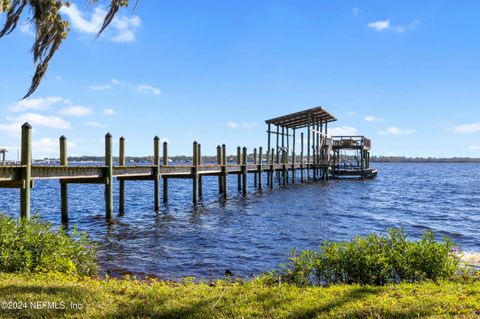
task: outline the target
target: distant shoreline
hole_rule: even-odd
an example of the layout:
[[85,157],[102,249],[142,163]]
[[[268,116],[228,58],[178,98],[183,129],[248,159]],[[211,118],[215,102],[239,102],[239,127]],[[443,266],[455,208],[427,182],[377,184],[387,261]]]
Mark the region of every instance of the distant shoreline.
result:
[[[419,157],[386,156],[372,156],[370,162],[373,163],[480,163],[480,158],[458,157],[449,158]],[[72,163],[103,162],[105,157],[101,156],[81,156],[79,157],[69,157],[68,161]],[[141,157],[126,157],[126,163],[140,163],[153,162],[153,157],[149,156],[145,156]],[[169,156],[169,162],[176,163],[191,163],[193,157],[189,156]],[[203,156],[201,160],[205,163],[214,163],[217,161],[216,156]],[[54,163],[60,160],[56,158],[46,158],[44,159],[36,159],[35,162],[49,162]],[[235,162],[237,158],[233,155],[229,155],[227,159],[228,162]],[[248,161],[253,161],[253,154],[248,155]],[[355,157],[347,157],[344,159],[354,161]],[[116,161],[117,157],[114,157],[114,161]]]

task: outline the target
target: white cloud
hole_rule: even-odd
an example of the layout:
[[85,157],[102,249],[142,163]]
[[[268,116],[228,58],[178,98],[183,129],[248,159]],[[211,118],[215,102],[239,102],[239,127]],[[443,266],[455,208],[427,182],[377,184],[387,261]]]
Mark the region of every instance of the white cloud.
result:
[[355,127],[347,126],[339,126],[341,127],[337,127],[329,128],[328,131],[329,135],[334,136],[353,136],[358,135],[358,131]]
[[108,84],[98,85],[93,85],[89,86],[89,89],[95,91],[101,91],[111,89],[111,85],[107,83]]
[[453,131],[457,133],[473,133],[480,132],[480,123],[474,123],[472,124],[465,124],[457,126],[453,128]]
[[32,25],[30,22],[26,21],[19,26],[20,32],[26,35],[31,36],[35,36],[35,33]]
[[21,131],[21,124],[17,123],[10,123],[6,124],[0,124],[0,131],[4,131],[5,132],[9,135],[12,136],[16,136],[20,135]]
[[376,117],[372,115],[368,115],[370,116],[365,116],[364,119],[365,121],[370,122],[382,122],[383,120],[382,118]]
[[469,146],[469,150],[475,151],[479,151],[480,150],[480,146],[472,145],[473,146]]
[[145,94],[152,94],[157,96],[161,94],[161,90],[158,88],[150,84],[138,84],[121,81],[115,78],[112,78],[109,83],[104,84],[100,85],[92,85],[88,87],[92,90],[99,91],[111,89],[114,86],[124,87]]
[[89,121],[84,123],[87,125],[93,127],[106,127],[106,125],[95,121]]
[[106,108],[105,110],[104,108],[104,114],[106,115],[110,115],[108,116],[112,115],[115,115],[116,113],[116,111],[110,108]]
[[122,86],[126,85],[122,82],[114,78],[112,79],[111,80],[112,83],[118,85]]
[[93,114],[93,112],[91,108],[82,106],[81,105],[78,105],[74,106],[70,106],[61,110],[61,114],[73,116],[86,116],[92,114]]
[[390,22],[387,18],[387,20],[379,20],[374,22],[368,23],[368,27],[377,31],[382,31],[390,28]]
[[420,20],[418,19],[414,19],[412,22],[407,25],[399,26],[394,26],[394,30],[399,33],[404,33],[408,31],[412,31],[415,30],[420,22]]
[[234,129],[240,128],[243,129],[252,129],[256,128],[256,123],[254,122],[249,123],[247,122],[243,122],[239,123],[230,121],[231,122],[227,122],[227,127]]
[[[37,158],[56,156],[58,157],[59,151],[59,140],[52,138],[40,138],[32,141],[32,149],[34,153],[33,156]],[[67,145],[68,149],[76,149],[76,144],[67,140]]]
[[389,19],[385,19],[387,20],[380,20],[368,23],[367,26],[372,29],[376,31],[392,30],[393,31],[399,33],[406,33],[406,32],[415,30],[418,26],[421,20],[417,19],[412,20],[409,24],[405,25],[393,25],[391,24]]
[[12,105],[7,108],[13,112],[20,112],[28,110],[35,110],[39,111],[48,109],[51,106],[59,103],[63,100],[61,97],[53,96],[54,97],[36,98],[29,98],[18,101]]
[[227,123],[226,125],[230,128],[238,128],[239,126],[239,124],[235,122],[227,122]]
[[407,135],[414,134],[416,131],[412,129],[401,129],[397,127],[393,126],[390,127],[385,130],[379,132],[380,135]]
[[145,84],[141,84],[136,86],[136,90],[142,93],[146,93],[144,94],[150,93],[158,96],[161,93],[159,89],[153,86]]
[[61,81],[63,79],[62,76],[58,75],[56,75],[54,79],[57,81]]
[[353,9],[352,7],[352,12],[353,16],[357,16],[359,12],[360,11],[358,7],[354,7]]
[[41,126],[51,128],[59,128],[66,129],[70,128],[70,123],[61,118],[57,116],[47,116],[35,113],[25,113],[15,117],[7,117],[7,121],[10,122],[5,124],[0,124],[0,130],[3,131],[12,136],[16,136],[20,135],[21,131],[21,126],[26,122],[27,122],[34,127]]
[[52,128],[61,128],[65,129],[70,128],[70,123],[61,118],[57,116],[47,116],[35,113],[26,113],[22,114],[15,118],[7,117],[7,119],[18,124],[20,128],[23,123],[27,122],[33,126],[42,126]]
[[[69,6],[63,5],[60,12],[68,17],[70,21],[72,29],[73,29],[80,33],[94,35],[99,31],[103,23],[103,20],[107,12],[103,7],[99,6],[93,9],[90,19],[85,18],[85,13],[80,10],[73,2]],[[114,19],[106,31],[104,35],[107,39],[116,42],[131,42],[135,40],[135,32],[141,24],[141,20],[138,16],[134,15],[131,17],[125,16],[127,15],[118,14]]]

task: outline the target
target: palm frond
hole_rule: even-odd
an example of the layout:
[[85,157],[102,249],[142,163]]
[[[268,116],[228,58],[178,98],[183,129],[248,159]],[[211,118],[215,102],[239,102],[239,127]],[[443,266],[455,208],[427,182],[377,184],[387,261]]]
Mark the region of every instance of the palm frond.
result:
[[[0,32],[0,38],[11,33],[17,26],[22,14],[27,6],[32,10],[32,16],[28,20],[35,25],[35,41],[31,50],[36,69],[29,89],[23,98],[25,99],[34,93],[40,84],[48,68],[50,61],[58,50],[63,40],[65,40],[69,31],[68,22],[62,19],[60,12],[61,5],[68,5],[68,2],[61,0],[13,0],[9,5],[6,20]],[[110,0],[111,2],[101,28],[96,37],[98,38],[104,30],[108,27],[121,7],[128,7],[129,0]],[[92,3],[98,2],[96,0],[86,0]]]

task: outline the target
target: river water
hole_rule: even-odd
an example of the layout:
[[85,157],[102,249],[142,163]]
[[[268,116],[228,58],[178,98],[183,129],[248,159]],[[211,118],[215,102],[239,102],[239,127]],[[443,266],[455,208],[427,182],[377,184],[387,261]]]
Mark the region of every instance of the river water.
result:
[[[315,248],[325,240],[345,240],[372,232],[383,232],[392,227],[403,227],[413,240],[430,228],[440,236],[450,236],[467,252],[480,252],[480,164],[373,164],[380,172],[375,180],[339,180],[292,185],[259,191],[253,189],[253,176],[249,176],[249,192],[245,198],[237,190],[236,176],[229,176],[229,199],[224,202],[218,194],[217,177],[204,177],[204,195],[197,208],[191,205],[191,180],[169,180],[169,205],[162,204],[158,213],[153,210],[153,181],[126,182],[126,211],[123,215],[115,214],[113,222],[107,223],[104,217],[103,185],[69,185],[70,228],[77,224],[79,230],[88,232],[92,239],[101,245],[99,259],[102,273],[152,275],[165,279],[176,279],[187,276],[208,279],[222,277],[227,269],[240,276],[246,277],[279,268],[280,263],[286,262],[291,248]],[[38,211],[42,219],[60,226],[60,182],[53,180],[36,181],[32,194],[32,211]],[[0,211],[18,216],[19,190],[0,189]],[[117,182],[114,191],[117,197]]]

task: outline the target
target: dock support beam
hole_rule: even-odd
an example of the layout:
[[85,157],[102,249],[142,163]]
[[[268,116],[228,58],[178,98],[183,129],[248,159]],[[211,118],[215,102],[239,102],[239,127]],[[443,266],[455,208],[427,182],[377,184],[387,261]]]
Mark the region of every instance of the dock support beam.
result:
[[[125,200],[125,182],[122,178],[119,181],[119,212],[123,214],[125,210],[124,206]],[[125,139],[122,135],[119,140],[119,165],[121,166],[125,166]]]
[[21,177],[24,181],[24,185],[20,191],[20,214],[21,218],[29,220],[30,218],[30,195],[31,173],[31,151],[32,129],[31,125],[29,123],[25,123],[22,127],[21,140],[21,165],[26,167],[21,168]]
[[155,211],[159,211],[160,207],[159,206],[159,177],[160,155],[160,140],[158,136],[154,136],[154,166],[155,166],[153,174],[154,184],[154,207]]
[[294,127],[293,130],[292,135],[293,133],[292,142],[292,184],[295,184],[296,180],[296,130]]
[[223,187],[222,185],[223,191],[223,195],[224,199],[226,199],[228,195],[228,184],[227,180],[228,178],[228,174],[226,165],[227,163],[226,146],[224,143],[222,146],[222,181]]
[[242,190],[242,194],[245,195],[247,194],[247,152],[247,148],[245,147],[243,147],[242,158],[242,183],[243,185]]
[[[241,148],[239,145],[237,148],[237,164],[240,165],[241,165]],[[242,187],[241,182],[241,175],[239,174],[237,175],[238,191],[241,191]]]
[[[163,187],[163,201],[165,204],[168,200],[168,178],[164,177],[163,177],[162,181]],[[168,145],[167,141],[164,141],[163,144],[163,165],[166,166],[168,165]]]
[[[217,148],[217,163],[218,165],[222,165],[222,149],[220,145],[218,145]],[[218,178],[218,182],[219,194],[222,194],[223,192],[223,183],[222,178],[223,180],[222,174],[219,174]]]
[[195,141],[193,144],[193,155],[192,160],[193,158],[192,176],[193,188],[192,197],[192,201],[195,206],[197,204],[198,196],[198,143]]
[[[270,149],[267,149],[266,156],[266,162],[267,166],[270,165]],[[270,174],[267,170],[267,186],[270,186]]]
[[[253,164],[257,165],[257,148],[254,148],[253,157]],[[257,177],[258,173],[256,171],[254,174],[254,188],[257,188]]]
[[[203,196],[203,186],[202,175],[199,174],[198,177],[198,194],[201,199]],[[197,149],[197,157],[198,155],[197,163],[198,165],[202,165],[201,145],[202,144],[198,144]]]
[[302,184],[304,181],[304,134],[305,133],[301,132],[301,148],[300,159],[301,171],[300,169],[301,176],[301,180]]
[[262,188],[262,183],[263,171],[262,167],[263,161],[263,148],[261,147],[259,147],[259,156],[258,173],[258,189],[261,190]]
[[310,147],[311,137],[311,115],[309,112],[308,116],[307,135],[307,171],[306,178],[307,182],[309,181],[310,177],[310,157],[311,151]]
[[[61,222],[64,224],[68,223],[68,184],[66,183],[60,183],[61,197]],[[67,141],[66,137],[62,135],[59,140],[60,146],[60,165],[63,166],[67,166]]]
[[270,176],[270,188],[273,188],[275,180],[274,177],[274,148],[272,148],[271,151],[270,168],[269,172]]
[[105,137],[105,164],[106,168],[105,179],[105,197],[106,217],[109,221],[112,217],[113,207],[113,170],[112,147],[112,135],[108,132]]

